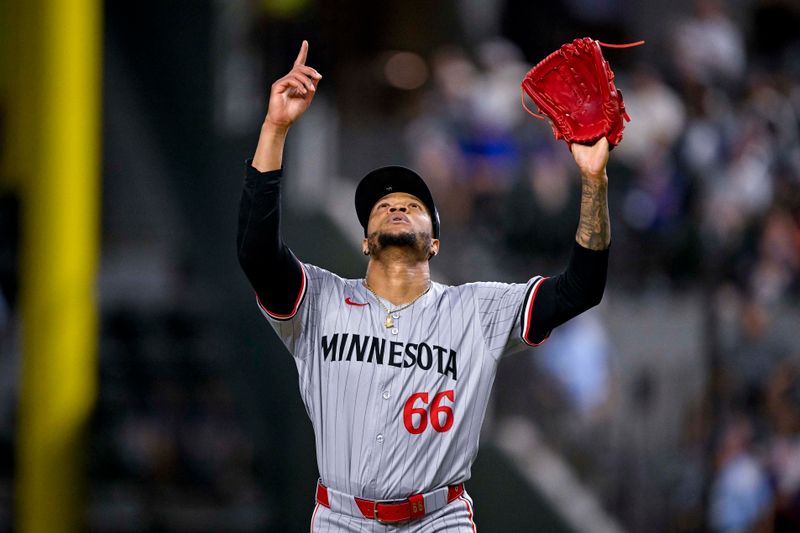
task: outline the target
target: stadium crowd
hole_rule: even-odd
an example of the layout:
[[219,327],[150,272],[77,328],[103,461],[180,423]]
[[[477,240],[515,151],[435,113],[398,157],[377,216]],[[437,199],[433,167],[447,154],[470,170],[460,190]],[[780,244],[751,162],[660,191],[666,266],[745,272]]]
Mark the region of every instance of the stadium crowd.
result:
[[[698,412],[687,412],[677,483],[660,479],[667,504],[653,503],[651,517],[664,515],[673,531],[697,531],[705,521],[717,532],[800,530],[800,347],[773,327],[776,312],[800,305],[800,42],[796,30],[800,13],[786,2],[758,2],[743,20],[736,20],[724,1],[698,0],[693,11],[669,24],[668,52],[660,63],[624,59],[636,51],[606,51],[632,120],[619,147],[612,152],[609,174],[613,230],[610,288],[629,294],[703,292],[709,323],[707,349],[697,357],[714,359],[707,393],[715,398],[697,398]],[[441,269],[460,282],[479,278],[518,280],[535,273],[555,273],[562,267],[575,226],[579,187],[566,145],[554,142],[548,124],[537,124],[520,109],[519,83],[531,63],[519,47],[506,39],[493,39],[472,50],[451,46],[440,48],[431,60],[434,85],[406,133],[415,166],[433,182],[434,193],[444,204],[443,233],[446,237]],[[540,370],[556,381],[511,379],[508,384],[537,403],[564,408],[558,416],[580,416],[593,410],[605,417],[615,392],[611,372],[613,352],[602,319],[591,317],[554,335],[555,347],[541,347]],[[580,452],[583,461],[601,467],[607,449],[587,444]],[[641,524],[625,520],[626,504],[606,503],[632,530],[653,531]],[[540,423],[553,416],[532,407]]]

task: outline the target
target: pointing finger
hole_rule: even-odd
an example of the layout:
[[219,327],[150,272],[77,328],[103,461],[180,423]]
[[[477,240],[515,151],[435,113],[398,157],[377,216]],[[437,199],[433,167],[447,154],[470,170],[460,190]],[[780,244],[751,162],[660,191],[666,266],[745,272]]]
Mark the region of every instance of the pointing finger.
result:
[[295,61],[295,65],[305,65],[308,49],[308,41],[303,39],[300,50],[297,57]]

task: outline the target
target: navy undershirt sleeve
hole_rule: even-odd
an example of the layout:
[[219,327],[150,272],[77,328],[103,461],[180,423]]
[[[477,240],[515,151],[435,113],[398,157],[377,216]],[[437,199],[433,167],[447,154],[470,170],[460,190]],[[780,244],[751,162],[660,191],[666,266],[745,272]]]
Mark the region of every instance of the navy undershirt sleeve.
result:
[[531,327],[526,340],[532,344],[541,343],[554,328],[583,312],[600,303],[604,292],[607,277],[609,250],[595,251],[583,247],[575,242],[566,271],[556,276],[544,280],[538,290],[533,303]]
[[303,282],[303,273],[300,263],[282,239],[280,229],[280,195],[282,170],[273,171],[262,173],[252,167],[250,159],[246,163],[246,174],[240,203],[237,239],[237,247],[239,263],[253,287],[262,306],[272,314],[287,315],[293,311],[299,297]]

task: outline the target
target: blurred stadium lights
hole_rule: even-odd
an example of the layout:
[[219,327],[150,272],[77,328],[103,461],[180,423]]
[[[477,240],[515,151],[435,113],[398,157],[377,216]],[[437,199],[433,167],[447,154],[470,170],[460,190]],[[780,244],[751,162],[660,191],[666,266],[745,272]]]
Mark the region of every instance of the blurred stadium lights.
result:
[[412,90],[417,89],[424,85],[428,79],[429,75],[429,70],[423,58],[419,55],[415,53],[402,51],[403,52],[391,52],[386,56],[383,71],[386,82],[393,87],[402,90]]
[[311,0],[260,0],[257,5],[261,8],[263,12],[274,17],[281,18],[291,18],[298,15],[313,5]]

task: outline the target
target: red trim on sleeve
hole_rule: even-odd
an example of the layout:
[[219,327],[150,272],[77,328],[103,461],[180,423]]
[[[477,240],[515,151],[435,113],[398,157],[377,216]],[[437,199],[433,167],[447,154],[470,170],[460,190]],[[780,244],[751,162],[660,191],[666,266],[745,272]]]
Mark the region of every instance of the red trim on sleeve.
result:
[[537,281],[533,289],[526,305],[526,309],[524,317],[525,325],[522,337],[523,341],[530,346],[539,346],[549,337],[549,333],[539,343],[534,343],[529,340],[529,334],[530,336],[533,314],[533,307],[536,295],[541,285],[549,277],[543,277],[538,281]]
[[263,305],[257,293],[256,296],[259,307],[272,318],[278,320],[287,320],[293,318],[297,312],[305,294],[307,282],[306,281],[306,274],[305,269],[302,264],[298,261],[300,265],[302,274],[301,287],[298,295],[295,301],[292,311],[288,314],[279,314],[271,312]]

